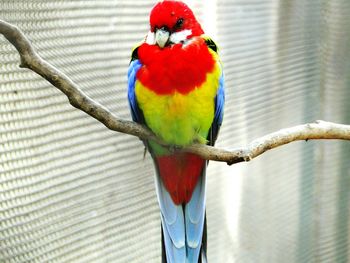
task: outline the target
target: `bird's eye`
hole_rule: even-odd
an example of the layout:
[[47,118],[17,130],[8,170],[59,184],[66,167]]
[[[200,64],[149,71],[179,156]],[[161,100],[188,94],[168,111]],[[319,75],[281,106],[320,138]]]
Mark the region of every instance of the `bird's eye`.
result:
[[183,18],[179,18],[176,23],[174,27],[174,29],[179,29],[183,26],[184,20]]

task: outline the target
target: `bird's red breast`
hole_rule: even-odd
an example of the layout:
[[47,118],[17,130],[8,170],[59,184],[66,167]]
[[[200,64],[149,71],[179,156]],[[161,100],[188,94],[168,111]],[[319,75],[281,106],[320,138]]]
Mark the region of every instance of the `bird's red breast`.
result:
[[146,43],[142,44],[138,50],[139,59],[143,65],[138,72],[137,75],[138,80],[146,87],[160,95],[168,95],[177,92],[182,94],[186,94],[198,87],[205,82],[207,74],[213,70],[215,62],[212,55],[209,51],[204,39],[200,37],[196,37],[187,44],[177,44],[160,49],[157,45],[150,45]]

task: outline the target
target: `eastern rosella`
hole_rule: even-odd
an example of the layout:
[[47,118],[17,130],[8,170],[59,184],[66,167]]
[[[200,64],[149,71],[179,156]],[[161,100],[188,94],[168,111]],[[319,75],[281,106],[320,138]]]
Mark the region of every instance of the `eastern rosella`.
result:
[[[183,146],[189,145],[195,142],[200,143],[214,145],[223,117],[224,95],[224,86],[222,68],[217,52],[217,46],[209,37],[205,36],[201,26],[188,6],[180,1],[165,0],[156,4],[150,14],[150,30],[144,42],[134,49],[131,60],[128,73],[128,97],[133,120],[145,125],[164,141],[170,145]],[[207,161],[194,154],[177,151],[171,151],[151,141],[144,142],[154,161],[156,173],[156,191],[161,212],[162,234],[162,262],[173,263],[191,263],[206,262],[206,217],[205,212],[206,180],[206,171]]]

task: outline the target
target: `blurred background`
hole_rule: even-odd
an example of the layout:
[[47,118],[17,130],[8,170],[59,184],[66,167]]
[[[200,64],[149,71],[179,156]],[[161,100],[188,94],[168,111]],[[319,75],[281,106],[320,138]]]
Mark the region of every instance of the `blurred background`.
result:
[[[19,57],[16,51],[4,38],[0,37],[0,263],[25,262],[160,262],[160,221],[153,180],[153,169],[149,155],[143,160],[143,145],[137,138],[112,132],[90,117],[70,106],[65,96],[31,71],[19,68]],[[346,0],[236,0],[198,1],[187,1],[206,30],[218,43],[226,77],[226,101],[225,118],[217,146],[229,149],[245,145],[253,139],[279,129],[320,119],[350,124],[350,1]],[[210,263],[350,262],[350,143],[343,141],[304,141],[290,144],[268,152],[249,163],[238,164],[230,167],[222,163],[211,163],[209,167],[207,204],[209,245],[208,254]],[[148,30],[148,14],[156,1],[144,0],[0,0],[0,18],[19,26],[33,43],[41,56],[70,76],[86,93],[122,118],[130,119],[126,96],[126,76],[130,53],[134,45],[143,39]]]

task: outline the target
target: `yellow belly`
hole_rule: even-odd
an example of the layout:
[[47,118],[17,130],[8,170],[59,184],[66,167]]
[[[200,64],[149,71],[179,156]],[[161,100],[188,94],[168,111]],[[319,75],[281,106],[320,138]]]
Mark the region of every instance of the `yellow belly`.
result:
[[206,81],[200,86],[196,88],[187,94],[183,94],[176,92],[170,95],[159,95],[144,86],[138,80],[136,83],[135,91],[138,104],[144,115],[147,126],[158,136],[162,138],[167,143],[181,146],[188,145],[195,141],[205,143],[210,128],[214,117],[215,98],[219,84],[219,78],[221,74],[220,66],[217,64],[212,72],[207,74]]

